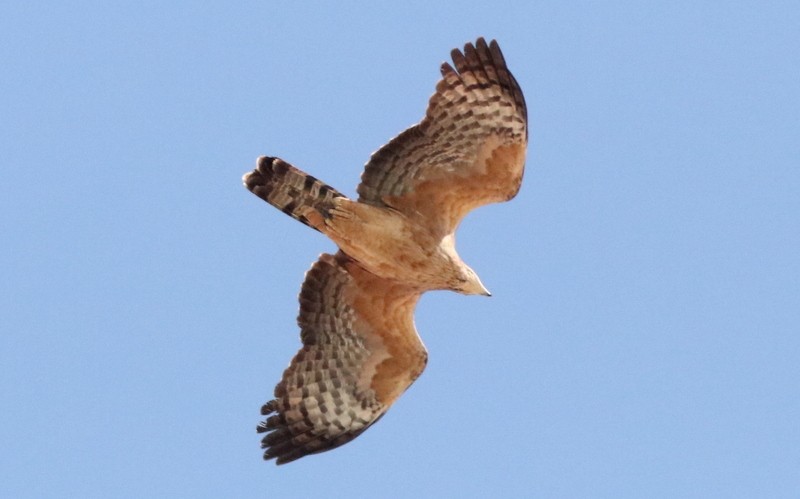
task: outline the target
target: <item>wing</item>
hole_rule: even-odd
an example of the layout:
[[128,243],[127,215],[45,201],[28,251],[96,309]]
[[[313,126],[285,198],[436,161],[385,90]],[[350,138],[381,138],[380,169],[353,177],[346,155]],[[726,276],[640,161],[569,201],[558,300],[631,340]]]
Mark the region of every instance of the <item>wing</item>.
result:
[[517,82],[507,68],[498,44],[493,40],[489,45],[480,37],[474,45],[466,44],[463,53],[455,49],[451,53],[455,69],[445,62],[441,69],[443,77],[430,100],[425,118],[418,124],[406,130],[372,155],[366,166],[358,189],[359,201],[378,206],[392,207],[428,226],[440,236],[452,233],[466,214],[476,207],[513,198],[519,190],[523,174],[527,141],[527,113],[524,98]]
[[259,433],[268,432],[262,441],[265,459],[277,458],[277,465],[289,462],[307,455],[335,448],[355,438],[381,417],[389,407],[419,375],[425,367],[427,354],[414,326],[413,313],[420,294],[404,286],[380,278],[364,270],[343,253],[334,255],[323,254],[307,273],[300,294],[300,311],[298,322],[301,329],[302,347],[291,362],[275,389],[275,399],[262,406],[262,414],[270,416],[256,428]]

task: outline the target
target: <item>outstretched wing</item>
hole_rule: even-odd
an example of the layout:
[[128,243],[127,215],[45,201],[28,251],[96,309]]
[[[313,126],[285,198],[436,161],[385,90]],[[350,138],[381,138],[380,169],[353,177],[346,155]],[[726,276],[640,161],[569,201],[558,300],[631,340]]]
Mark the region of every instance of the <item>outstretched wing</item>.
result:
[[413,321],[413,312],[420,295],[406,286],[382,279],[364,270],[340,251],[337,255],[323,254],[307,273],[300,294],[300,311],[298,322],[301,329],[302,347],[291,362],[275,389],[275,399],[262,406],[262,414],[270,416],[256,428],[259,433],[268,432],[262,441],[265,459],[277,458],[277,465],[289,462],[307,455],[335,448],[355,438],[381,417],[389,407],[421,373],[426,364],[427,353],[417,334]]
[[508,69],[498,44],[494,41],[488,44],[480,37],[474,45],[466,44],[463,53],[455,49],[451,53],[455,69],[445,62],[441,69],[443,77],[430,100],[425,118],[418,124],[406,130],[372,155],[366,166],[358,189],[359,201],[378,206],[390,206],[417,220],[441,236],[452,233],[466,214],[476,207],[513,198],[519,190],[523,174],[527,141],[527,113],[524,98],[518,84]]

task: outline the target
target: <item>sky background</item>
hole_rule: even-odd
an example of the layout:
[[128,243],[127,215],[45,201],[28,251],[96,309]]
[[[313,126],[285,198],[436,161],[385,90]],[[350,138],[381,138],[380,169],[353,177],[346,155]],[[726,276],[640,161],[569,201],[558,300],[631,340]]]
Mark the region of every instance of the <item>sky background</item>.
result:
[[[0,9],[0,390],[0,497],[797,497],[800,491],[800,6],[795,2],[455,2],[336,3],[262,2],[5,2]],[[368,154],[421,117],[449,51],[479,36],[497,39],[527,98],[531,139],[524,185],[516,200],[472,212],[459,229],[458,249],[495,296],[486,299],[436,291],[423,296],[415,320],[431,357],[426,371],[377,425],[345,447],[280,467],[262,461],[256,429],[260,410],[300,342],[295,321],[303,272],[333,244],[248,193],[239,180],[260,155],[278,155],[352,196]]]

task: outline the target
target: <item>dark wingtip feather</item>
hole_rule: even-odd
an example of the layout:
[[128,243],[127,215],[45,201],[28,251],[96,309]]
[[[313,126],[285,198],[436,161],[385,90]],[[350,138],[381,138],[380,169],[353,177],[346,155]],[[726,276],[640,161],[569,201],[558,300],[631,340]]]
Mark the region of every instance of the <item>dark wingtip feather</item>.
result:
[[443,62],[440,68],[440,71],[443,76],[445,76],[448,74],[452,74],[456,72],[454,68],[447,62]]
[[451,58],[458,72],[461,73],[467,69],[467,64],[465,56],[461,51],[457,49],[453,49],[451,52]]
[[493,59],[494,59],[496,64],[506,67],[506,63],[503,55],[499,45],[496,40],[492,40],[489,45],[489,49]]
[[278,407],[278,401],[273,399],[268,402],[261,407],[261,415],[267,415],[272,413],[273,412],[277,411]]

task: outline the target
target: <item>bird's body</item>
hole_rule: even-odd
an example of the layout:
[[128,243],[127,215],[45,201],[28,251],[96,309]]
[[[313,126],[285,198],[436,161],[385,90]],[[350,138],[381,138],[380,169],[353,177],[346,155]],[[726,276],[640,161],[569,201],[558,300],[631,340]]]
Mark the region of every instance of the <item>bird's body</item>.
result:
[[[311,202],[292,205],[290,215],[328,236],[345,253],[367,270],[382,278],[401,282],[420,292],[432,290],[461,290],[465,278],[465,265],[455,251],[453,234],[438,234],[399,211],[389,207],[376,206],[351,200],[335,191],[335,196],[323,205]],[[246,182],[260,195],[269,198],[263,187],[267,184],[266,177],[276,181],[284,171],[306,176],[316,180],[277,158],[261,157],[256,170],[247,176]],[[485,294],[483,289],[476,289],[478,294]],[[286,197],[294,200],[300,196]]]
[[362,176],[358,200],[351,200],[328,185],[275,157],[259,157],[257,168],[242,179],[251,191],[285,213],[328,236],[341,250],[335,255],[323,254],[308,272],[300,294],[301,311],[298,320],[303,345],[275,389],[275,398],[262,408],[262,414],[273,415],[259,426],[259,432],[268,432],[262,442],[266,459],[277,458],[278,464],[343,445],[372,425],[422,372],[428,356],[414,326],[413,312],[421,293],[431,290],[450,290],[466,294],[489,294],[474,271],[463,262],[455,251],[455,232],[463,216],[477,206],[512,199],[519,190],[523,173],[527,140],[527,112],[520,88],[508,70],[496,42],[467,44],[463,54],[455,49],[452,54],[456,69],[444,64],[443,75],[422,122],[406,130],[372,156]]
[[464,265],[455,250],[451,237],[437,237],[428,230],[396,210],[373,206],[348,200],[337,200],[337,206],[330,219],[324,221],[326,226],[321,231],[331,238],[343,252],[350,256],[368,271],[382,278],[401,282],[420,292],[432,290],[458,289]]

